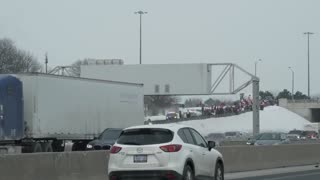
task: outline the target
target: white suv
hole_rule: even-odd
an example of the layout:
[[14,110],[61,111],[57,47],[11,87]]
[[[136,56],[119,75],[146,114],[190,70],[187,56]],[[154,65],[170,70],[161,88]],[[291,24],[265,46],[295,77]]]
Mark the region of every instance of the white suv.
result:
[[110,151],[110,154],[108,170],[109,180],[115,180],[136,179],[141,180],[146,179],[150,180],[154,179],[161,180],[165,179],[172,180],[181,179],[185,180],[204,179],[224,180],[224,168],[223,157],[217,150],[213,149],[215,146],[215,142],[211,141],[207,143],[201,135],[194,129],[186,126],[169,124],[167,125],[150,125],[138,126],[124,129],[119,138]]

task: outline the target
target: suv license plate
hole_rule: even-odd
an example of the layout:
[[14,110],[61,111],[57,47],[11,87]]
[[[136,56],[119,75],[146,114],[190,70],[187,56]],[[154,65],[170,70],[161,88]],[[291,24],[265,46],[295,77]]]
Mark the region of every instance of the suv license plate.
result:
[[146,163],[147,161],[147,155],[134,155],[134,163]]

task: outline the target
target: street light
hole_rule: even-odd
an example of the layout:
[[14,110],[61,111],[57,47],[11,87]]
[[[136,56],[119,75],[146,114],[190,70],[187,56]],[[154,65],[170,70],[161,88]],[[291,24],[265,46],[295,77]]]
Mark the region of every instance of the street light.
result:
[[139,14],[140,16],[140,52],[139,56],[140,64],[142,64],[142,16],[143,14],[147,14],[147,12],[142,11],[139,11],[135,12],[135,14]]
[[309,44],[310,35],[315,34],[311,32],[306,32],[303,34],[307,35],[307,40],[308,46],[307,44],[308,50],[308,97],[310,97],[310,52],[309,48],[310,42]]
[[287,67],[291,70],[292,74],[292,100],[294,100],[294,69],[293,71],[292,67]]
[[260,59],[257,61],[255,61],[255,76],[257,76],[257,66],[258,62],[262,62],[262,60]]
[[45,69],[46,75],[48,72],[47,66],[48,64],[48,54],[46,52],[45,57]]

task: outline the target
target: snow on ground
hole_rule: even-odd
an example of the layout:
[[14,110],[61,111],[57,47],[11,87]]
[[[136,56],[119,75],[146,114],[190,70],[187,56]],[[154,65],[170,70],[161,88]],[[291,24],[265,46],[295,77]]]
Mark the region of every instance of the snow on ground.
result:
[[[277,106],[270,106],[261,111],[260,112],[260,132],[270,131],[287,132],[294,129],[303,129],[304,125],[311,122],[298,115],[284,108]],[[179,124],[183,124],[194,127],[197,130],[204,135],[214,132],[239,131],[251,133],[252,131],[252,112],[248,112],[243,114],[226,117],[205,119],[206,120],[198,120],[179,122]]]
[[166,119],[166,116],[164,115],[159,115],[157,116],[149,116],[145,117],[145,121],[148,121],[150,118],[151,121],[164,120]]

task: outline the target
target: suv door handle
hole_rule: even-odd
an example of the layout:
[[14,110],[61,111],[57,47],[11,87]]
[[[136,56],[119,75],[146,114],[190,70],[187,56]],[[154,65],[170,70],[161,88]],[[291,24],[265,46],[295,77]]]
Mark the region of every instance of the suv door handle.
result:
[[190,152],[192,152],[194,151],[190,149]]
[[202,153],[202,155],[206,155],[206,153]]

